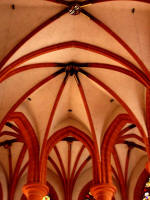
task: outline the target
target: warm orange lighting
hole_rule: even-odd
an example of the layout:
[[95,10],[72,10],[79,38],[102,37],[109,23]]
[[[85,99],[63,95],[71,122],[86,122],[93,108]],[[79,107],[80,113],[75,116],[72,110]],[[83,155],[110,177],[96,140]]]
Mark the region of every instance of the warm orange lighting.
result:
[[50,197],[49,196],[45,196],[45,198],[44,196],[42,200],[50,200]]

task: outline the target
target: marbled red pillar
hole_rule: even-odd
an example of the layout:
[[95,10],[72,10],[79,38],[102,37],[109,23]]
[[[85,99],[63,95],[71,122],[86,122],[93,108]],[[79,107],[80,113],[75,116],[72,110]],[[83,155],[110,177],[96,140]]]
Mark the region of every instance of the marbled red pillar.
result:
[[27,184],[23,186],[23,192],[27,198],[27,200],[42,200],[44,196],[46,196],[48,194],[49,188],[47,186],[40,183],[33,183],[31,184]]
[[93,195],[96,200],[112,200],[112,198],[114,195],[116,191],[116,187],[114,185],[110,184],[99,184],[101,185],[96,185],[91,188],[90,191],[92,195]]

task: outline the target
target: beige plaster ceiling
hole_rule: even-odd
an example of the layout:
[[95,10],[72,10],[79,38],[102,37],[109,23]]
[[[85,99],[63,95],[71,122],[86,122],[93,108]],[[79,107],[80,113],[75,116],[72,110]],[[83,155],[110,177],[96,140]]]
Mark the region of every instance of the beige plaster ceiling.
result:
[[[1,69],[4,69],[18,59],[29,53],[48,46],[64,42],[73,41],[78,41],[98,46],[121,56],[140,68],[138,64],[135,60],[112,36],[92,22],[89,18],[82,14],[74,17],[67,13],[66,14],[40,31],[17,50]],[[148,68],[150,64],[150,59],[149,55],[150,49],[150,5],[145,3],[124,1],[115,1],[111,2],[105,2],[87,6],[85,10],[89,12],[103,22],[122,38],[138,55]],[[36,27],[46,20],[65,8],[65,6],[41,0],[34,0],[30,1],[24,0],[0,0],[0,60],[23,38]],[[105,132],[112,121],[119,113],[127,113],[126,107],[101,86],[100,86],[79,72],[79,78],[81,82],[89,108],[94,126],[99,150]],[[88,68],[82,68],[94,76],[105,84],[118,95],[119,98],[126,104],[147,135],[145,117],[145,87],[136,80],[126,75],[119,72],[106,69]],[[58,130],[66,126],[73,126],[83,131],[92,138],[90,125],[83,101],[78,86],[75,76],[69,76],[57,107],[49,134],[50,137]],[[54,105],[55,100],[62,82],[65,76],[65,72],[45,84],[30,95],[31,100],[25,99],[15,111],[23,112],[32,125],[41,146],[43,141],[45,131],[49,117]],[[0,119],[2,120],[8,111],[12,106],[23,94],[40,81],[62,68],[59,66],[50,68],[46,67],[29,70],[17,74],[0,83]],[[127,69],[124,65],[108,57],[73,47],[37,56],[18,65],[17,68],[36,63],[66,63],[70,62],[85,63],[103,63],[117,66]],[[135,149],[131,156],[132,163],[129,168],[128,180],[130,180],[133,171],[139,161],[146,153]],[[121,166],[124,172],[127,149],[127,145],[123,144],[118,144],[116,149],[121,162]],[[65,167],[67,173],[67,158],[66,142],[62,141],[56,145],[59,151]],[[4,169],[8,177],[9,172],[8,165],[8,160],[4,158],[8,155],[8,151],[4,148],[0,146],[0,162]],[[22,146],[19,142],[12,145],[12,151],[13,171]],[[71,159],[71,170],[77,154],[81,146],[81,142],[77,141],[73,143]],[[92,170],[92,164],[91,160],[83,170],[79,178],[82,186],[86,178],[85,173]],[[53,149],[50,155],[55,161],[60,169],[60,164]],[[77,169],[89,153],[86,149],[80,159]],[[48,169],[56,174],[56,171],[49,162]],[[11,139],[13,138],[9,136],[3,136],[0,141]],[[136,127],[131,133],[141,135]],[[79,193],[79,189],[77,185],[74,192],[75,197]],[[28,159],[27,153],[22,166],[26,163]],[[11,4],[15,4],[15,10],[11,9]],[[135,13],[130,12],[135,7]],[[6,126],[3,130],[10,130]],[[67,112],[70,108],[73,112]],[[139,141],[135,143],[142,145]],[[114,160],[112,166],[115,168]],[[113,103],[110,99],[114,99]],[[133,196],[129,198],[132,200]],[[81,178],[83,173],[83,179]]]

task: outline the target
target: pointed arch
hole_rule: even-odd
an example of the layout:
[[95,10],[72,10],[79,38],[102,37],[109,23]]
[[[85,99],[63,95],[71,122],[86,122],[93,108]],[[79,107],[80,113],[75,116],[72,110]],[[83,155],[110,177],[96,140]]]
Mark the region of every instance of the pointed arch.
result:
[[113,148],[115,144],[119,134],[121,130],[125,125],[127,123],[131,123],[132,121],[129,116],[128,114],[120,114],[115,118],[108,128],[104,136],[102,143],[101,149],[101,153],[102,167],[101,165],[102,173],[102,182],[107,183],[113,182],[112,181],[111,164],[111,154],[113,150]]
[[49,153],[56,144],[57,143],[62,140],[62,139],[66,137],[71,136],[75,138],[84,144],[84,145],[88,150],[92,158],[93,164],[93,178],[95,182],[97,182],[99,178],[98,175],[97,158],[96,160],[95,149],[94,142],[92,141],[90,137],[80,130],[72,126],[68,126],[68,127],[63,128],[57,131],[48,139],[46,147],[46,151],[44,152],[43,153],[42,158],[40,165],[40,181],[43,183],[45,183],[46,179],[46,167],[48,156]]
[[92,45],[91,44],[77,41],[67,41],[69,42],[64,42],[52,45],[36,50],[25,55],[19,58],[4,68],[0,73],[0,82],[5,78],[3,77],[7,77],[7,74],[21,64],[33,58],[49,53],[64,49],[71,48],[76,48],[81,49],[98,54],[102,55],[116,61],[126,67],[139,77],[139,78],[143,83],[143,84],[149,88],[150,86],[150,81],[146,74],[145,74],[136,66],[126,59],[121,56],[106,49],[102,48],[98,46]]
[[14,112],[9,116],[8,121],[12,121],[15,122],[18,127],[19,128],[24,139],[24,143],[28,146],[27,147],[29,154],[29,169],[28,178],[28,182],[35,182],[39,180],[39,146],[37,138],[33,128],[28,120],[23,113],[19,112]]

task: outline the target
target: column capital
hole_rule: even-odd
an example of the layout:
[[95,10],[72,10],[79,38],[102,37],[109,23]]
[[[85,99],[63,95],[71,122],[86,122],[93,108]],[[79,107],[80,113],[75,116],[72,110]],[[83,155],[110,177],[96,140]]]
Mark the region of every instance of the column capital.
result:
[[91,187],[90,191],[92,195],[93,195],[96,200],[112,200],[112,198],[116,191],[116,187],[112,184],[98,184],[100,185],[96,185],[92,187]]
[[43,197],[46,196],[49,190],[48,186],[45,185],[40,183],[30,183],[32,184],[28,184],[24,185],[22,190],[25,195],[27,198],[27,200],[42,200]]

